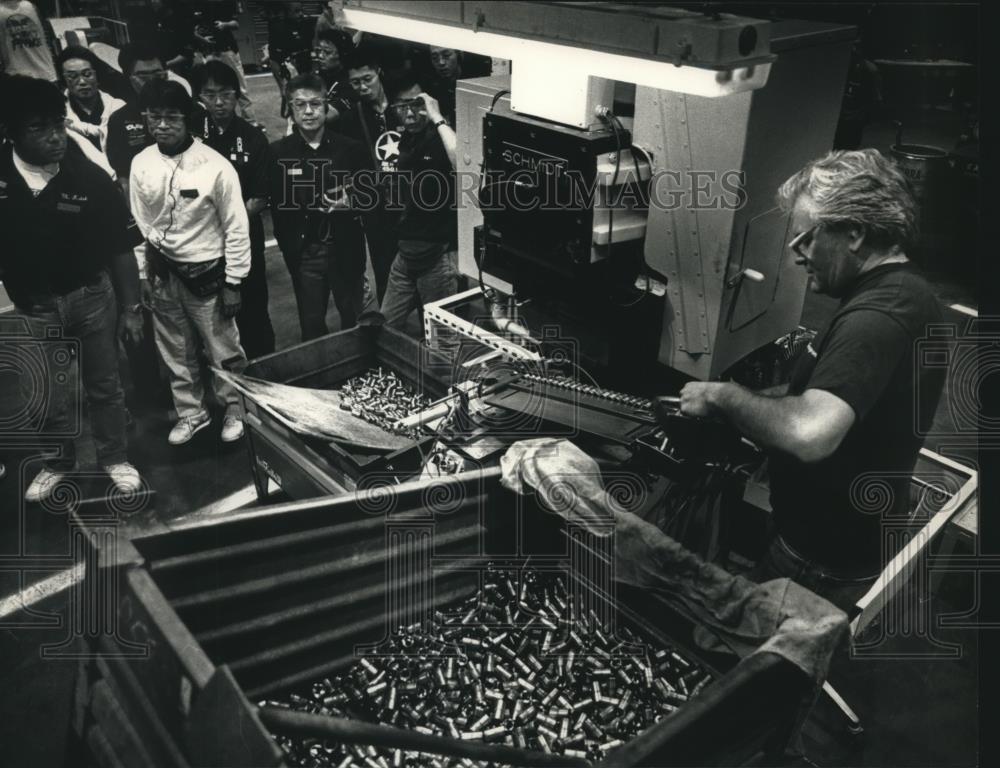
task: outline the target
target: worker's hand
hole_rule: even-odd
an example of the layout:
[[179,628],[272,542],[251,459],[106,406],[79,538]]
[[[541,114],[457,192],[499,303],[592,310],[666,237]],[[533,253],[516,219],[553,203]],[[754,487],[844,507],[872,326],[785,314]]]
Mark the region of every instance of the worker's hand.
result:
[[142,341],[144,333],[144,318],[141,312],[135,313],[127,311],[123,313],[123,335],[126,341],[132,344],[137,344]]
[[152,309],[153,293],[153,289],[151,281],[144,278],[140,280],[140,303],[147,309]]
[[423,100],[428,120],[432,123],[437,122],[443,118],[438,101],[427,93],[421,92],[418,97]]
[[680,410],[683,415],[694,417],[709,417],[718,412],[715,403],[715,396],[725,384],[716,382],[689,382],[682,389],[680,393]]
[[335,187],[324,194],[323,199],[326,206],[326,212],[329,213],[335,210],[342,210],[350,208],[350,202],[345,187]]
[[239,311],[241,307],[241,290],[239,286],[234,286],[226,283],[221,293],[222,301],[222,307],[221,309],[223,317],[228,318],[234,317]]

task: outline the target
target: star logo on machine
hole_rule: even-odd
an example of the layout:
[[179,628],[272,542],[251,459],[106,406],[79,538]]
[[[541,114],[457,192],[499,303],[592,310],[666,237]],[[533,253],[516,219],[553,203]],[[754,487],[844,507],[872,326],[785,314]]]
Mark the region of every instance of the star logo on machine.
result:
[[400,133],[393,130],[389,130],[380,135],[376,141],[375,146],[376,157],[385,164],[390,164],[394,166],[399,156],[399,144],[401,137]]

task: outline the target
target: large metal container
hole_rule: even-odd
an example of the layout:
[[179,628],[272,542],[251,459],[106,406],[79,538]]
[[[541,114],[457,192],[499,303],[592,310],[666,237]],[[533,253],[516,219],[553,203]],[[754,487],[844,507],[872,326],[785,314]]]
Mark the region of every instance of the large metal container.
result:
[[[671,645],[716,673],[715,680],[694,700],[606,757],[604,765],[739,765],[763,753],[773,759],[787,743],[811,680],[787,660],[764,652],[735,663],[728,657],[709,657],[694,650],[691,624],[658,596],[618,585],[616,598],[597,568],[580,568],[579,563],[609,563],[609,552],[555,515],[543,512],[534,497],[519,497],[502,489],[496,469],[400,485],[389,495],[368,491],[248,511],[233,519],[198,523],[166,534],[135,540],[131,562],[90,567],[86,578],[102,584],[122,582],[114,604],[115,626],[90,639],[106,656],[86,666],[78,688],[79,720],[92,743],[123,742],[123,732],[145,755],[143,765],[281,766],[282,755],[259,721],[253,703],[264,697],[281,697],[310,682],[339,673],[354,663],[357,646],[379,644],[399,627],[421,619],[420,614],[461,600],[479,590],[479,573],[495,561],[566,569],[577,593],[655,645]],[[427,595],[426,601],[397,599],[403,595]],[[127,763],[98,759],[101,766]]]
[[951,191],[953,187],[952,166],[946,151],[937,147],[917,144],[897,143],[890,146],[890,153],[903,173],[909,181],[918,207],[919,238],[913,254],[926,268],[935,269],[943,268],[952,254],[949,252],[953,205]]
[[[425,440],[389,454],[369,455],[336,443],[307,438],[291,430],[274,415],[246,396],[241,395],[246,417],[247,440],[254,482],[260,499],[268,496],[268,480],[274,481],[290,498],[300,499],[354,490],[366,475],[377,473],[405,480],[418,471],[430,444]],[[252,361],[245,371],[247,375],[273,382],[318,389],[333,389],[353,377],[377,367],[394,372],[412,388],[431,398],[437,398],[445,394],[452,379],[452,364],[450,360],[408,336],[385,326],[357,326],[348,330],[328,335]]]

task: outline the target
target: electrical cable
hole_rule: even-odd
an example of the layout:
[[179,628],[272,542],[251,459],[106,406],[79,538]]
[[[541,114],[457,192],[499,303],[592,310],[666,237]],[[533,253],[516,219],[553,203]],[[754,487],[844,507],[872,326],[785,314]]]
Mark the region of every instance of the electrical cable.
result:
[[499,91],[493,96],[490,107],[490,112],[493,112],[498,101],[505,95],[509,95],[510,91],[505,89]]

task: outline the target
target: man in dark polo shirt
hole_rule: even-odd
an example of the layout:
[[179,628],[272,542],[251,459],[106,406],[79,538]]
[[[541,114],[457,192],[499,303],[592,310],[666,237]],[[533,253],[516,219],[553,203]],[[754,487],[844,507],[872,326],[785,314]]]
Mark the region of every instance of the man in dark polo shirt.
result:
[[121,70],[128,78],[135,92],[135,97],[114,113],[108,120],[106,153],[109,161],[116,173],[120,184],[128,195],[127,187],[132,159],[146,147],[155,143],[147,129],[145,120],[138,102],[138,94],[147,82],[167,79],[167,70],[155,46],[150,43],[129,43],[122,47],[118,59]]
[[33,336],[42,341],[49,355],[48,419],[41,434],[61,435],[59,455],[50,457],[25,492],[26,501],[44,501],[76,463],[67,403],[76,393],[62,391],[60,359],[67,358],[63,344],[49,336],[52,330],[79,344],[78,364],[89,412],[98,461],[121,492],[136,492],[143,484],[135,468],[127,461],[126,420],[123,391],[119,379],[116,334],[119,304],[124,309],[124,329],[132,341],[142,338],[142,323],[138,275],[132,248],[142,240],[121,195],[104,171],[77,154],[67,154],[65,99],[56,86],[46,81],[14,76],[4,83],[0,103],[0,119],[12,144],[0,150],[0,230],[5,238],[0,253],[0,277],[19,314],[27,320]]
[[268,309],[268,290],[266,278],[265,235],[261,213],[267,206],[268,142],[261,130],[235,114],[240,91],[238,75],[223,61],[213,60],[195,69],[192,83],[207,111],[193,132],[207,145],[228,159],[236,169],[249,219],[251,265],[249,274],[241,285],[242,305],[236,317],[241,343],[248,358],[252,359],[273,352],[275,347],[274,333]]
[[455,133],[441,114],[437,102],[412,80],[401,80],[399,90],[395,91],[392,108],[400,114],[405,129],[400,145],[399,178],[405,207],[398,229],[398,252],[392,264],[382,310],[388,326],[403,327],[411,311],[421,305],[444,298],[457,292],[457,220],[455,208]]
[[304,74],[289,81],[288,94],[294,125],[293,133],[271,144],[269,171],[269,196],[275,235],[290,273],[296,297],[303,341],[327,334],[326,314],[331,291],[344,329],[354,326],[363,312],[373,309],[374,302],[364,280],[365,258],[363,230],[351,205],[348,187],[359,172],[370,168],[365,149],[360,143],[326,128],[326,86],[317,74]]
[[916,209],[905,180],[896,166],[875,150],[833,152],[807,165],[780,188],[779,203],[791,213],[792,249],[808,273],[811,290],[841,299],[839,310],[798,362],[786,391],[755,393],[733,383],[688,383],[681,392],[681,412],[694,416],[722,416],[769,452],[771,500],[777,534],[758,572],[762,578],[788,576],[848,611],[883,569],[882,524],[907,517],[909,506],[909,479],[922,442],[913,425],[931,421],[943,387],[943,370],[916,365],[915,354],[919,340],[928,336],[928,326],[941,320],[940,308],[932,290],[907,259],[905,249],[915,234]]

